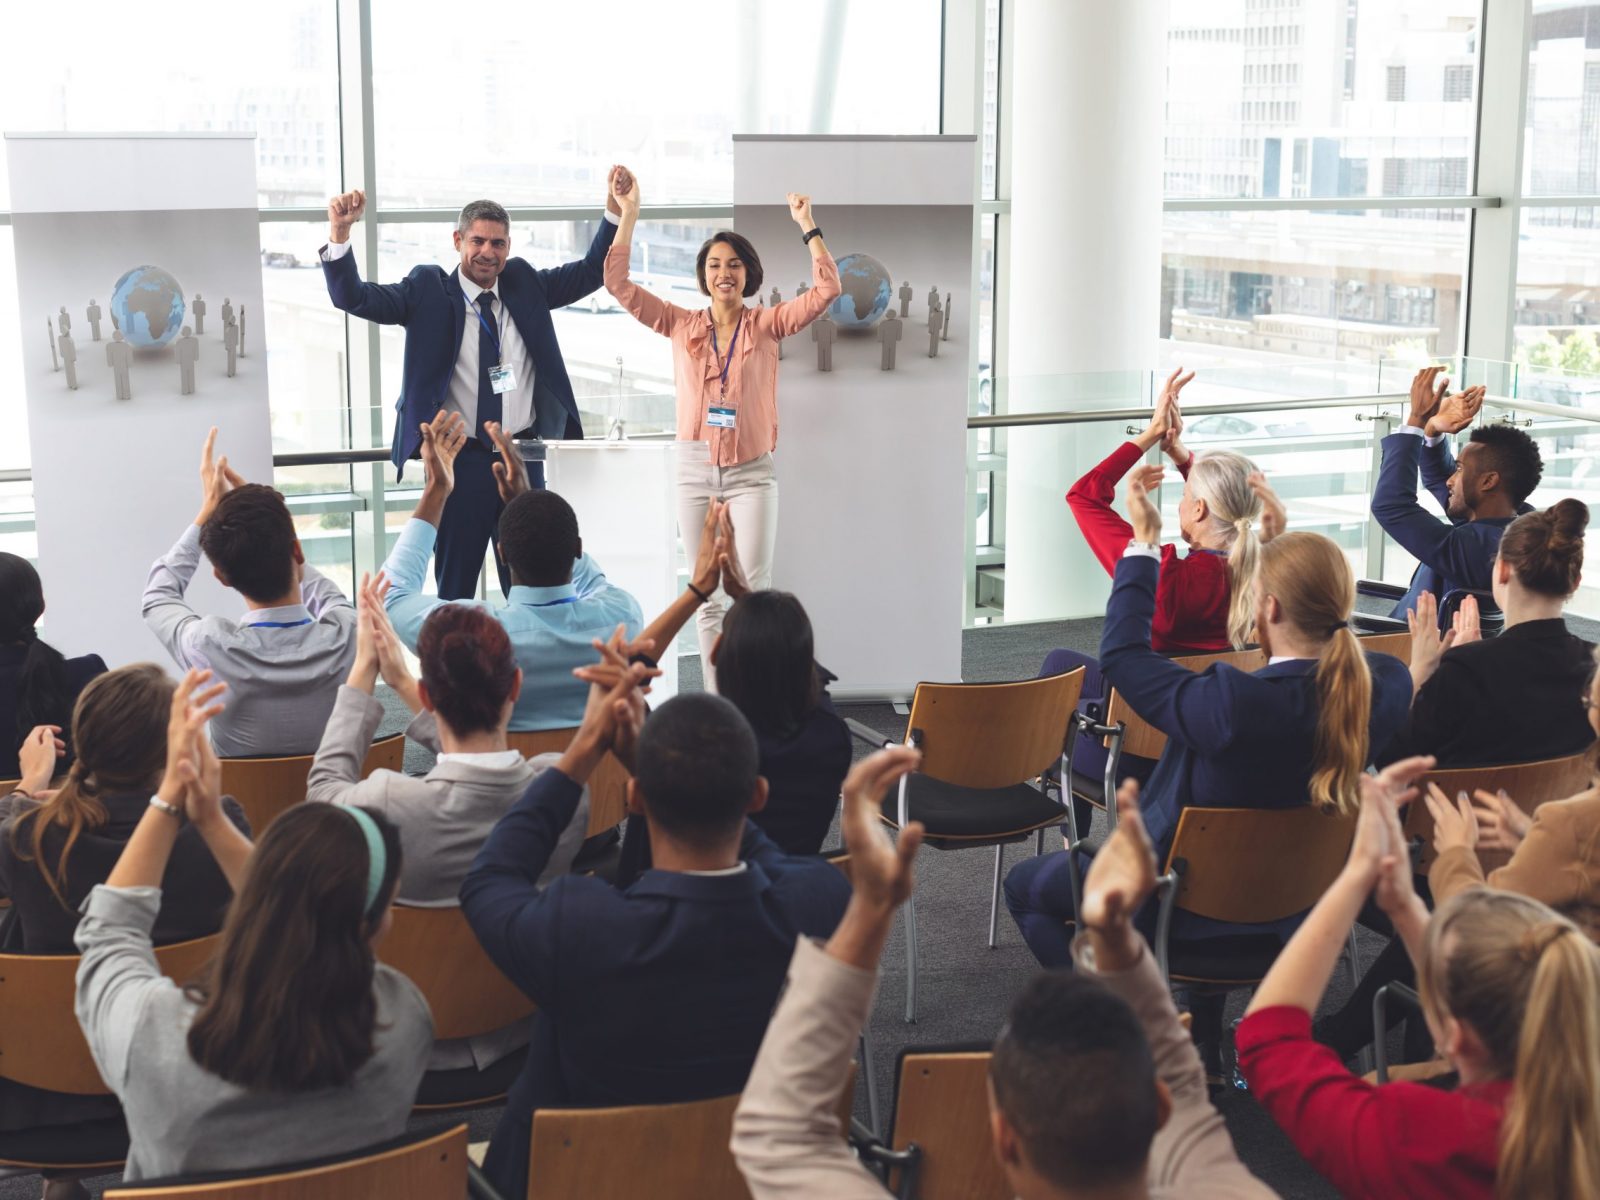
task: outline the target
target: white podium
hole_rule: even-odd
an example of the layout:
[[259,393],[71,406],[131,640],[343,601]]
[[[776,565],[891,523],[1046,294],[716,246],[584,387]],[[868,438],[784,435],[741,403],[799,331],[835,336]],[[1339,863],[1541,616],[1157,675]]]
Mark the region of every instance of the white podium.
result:
[[[566,499],[577,514],[584,550],[595,560],[610,582],[626,589],[638,600],[645,624],[655,619],[678,594],[678,543],[675,514],[675,468],[679,444],[668,441],[561,441],[544,442],[546,486]],[[655,681],[649,700],[655,708],[677,694],[678,676],[676,646],[655,649],[663,675]]]

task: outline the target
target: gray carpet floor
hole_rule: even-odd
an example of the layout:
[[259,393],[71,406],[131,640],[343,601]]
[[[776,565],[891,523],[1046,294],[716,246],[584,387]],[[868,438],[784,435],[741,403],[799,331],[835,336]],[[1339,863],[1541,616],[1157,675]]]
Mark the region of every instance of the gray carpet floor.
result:
[[[944,852],[925,850],[918,865],[919,929],[919,1022],[910,1026],[902,1020],[907,976],[903,930],[898,923],[883,958],[882,981],[870,1028],[874,1061],[886,1125],[891,1121],[895,1060],[903,1047],[988,1042],[999,1028],[1012,999],[1038,967],[1002,907],[997,948],[986,947],[994,857],[992,851]],[[970,683],[1033,677],[1048,649],[1059,647],[1095,652],[1102,623],[1097,619],[990,627],[965,631],[963,647],[964,679]],[[1217,1100],[1245,1163],[1282,1196],[1296,1200],[1336,1196],[1334,1190],[1311,1170],[1248,1093],[1229,1091]],[[889,705],[842,705],[841,712],[892,738],[904,737],[906,720]],[[37,1196],[40,1187],[35,1177],[0,1181],[0,1200]],[[474,1142],[488,1139],[500,1114],[492,1109],[466,1115]],[[1351,989],[1347,971],[1336,971],[1323,1012],[1341,1005]],[[698,690],[701,681],[697,657],[681,659],[681,689]],[[405,712],[391,696],[384,699],[390,711],[382,736],[405,728]],[[1358,929],[1362,962],[1371,963],[1383,945],[1376,935]],[[406,771],[425,773],[432,758],[417,746],[408,746]],[[1600,639],[1600,624],[1572,618],[1574,631],[1591,640]],[[1229,1020],[1241,1016],[1248,994],[1240,991],[1229,1001]],[[1007,847],[1007,864],[1032,851],[1031,844]],[[864,1121],[867,1116],[864,1082],[858,1086],[856,1115]],[[95,1196],[116,1179],[107,1177],[87,1182]],[[838,844],[837,824],[829,844]],[[417,1124],[438,1125],[436,1117]],[[830,664],[842,675],[844,664]]]

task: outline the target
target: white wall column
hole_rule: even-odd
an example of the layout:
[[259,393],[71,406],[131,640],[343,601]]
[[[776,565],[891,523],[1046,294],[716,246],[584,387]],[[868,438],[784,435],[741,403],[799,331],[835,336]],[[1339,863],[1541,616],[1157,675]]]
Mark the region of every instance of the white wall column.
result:
[[[1005,10],[1016,30],[1011,45],[1011,92],[1001,117],[1008,126],[1012,210],[1005,360],[1009,381],[999,398],[1009,413],[1120,406],[1149,399],[1141,374],[1154,366],[1159,317],[1163,126],[1168,0],[1017,0]],[[1102,428],[1065,426],[1012,430],[1007,433],[1006,618],[1014,621],[1097,612],[1109,585],[1076,529],[1062,497],[1073,480],[1121,439]]]

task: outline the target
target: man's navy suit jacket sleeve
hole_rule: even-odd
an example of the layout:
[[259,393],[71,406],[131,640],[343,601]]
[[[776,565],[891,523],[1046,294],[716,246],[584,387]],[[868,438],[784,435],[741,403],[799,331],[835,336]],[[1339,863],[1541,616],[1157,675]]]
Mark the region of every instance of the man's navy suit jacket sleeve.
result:
[[548,307],[552,310],[572,304],[596,291],[603,285],[605,257],[614,239],[618,227],[603,217],[585,257],[556,267],[537,271]]
[[347,253],[334,260],[322,260],[322,267],[331,300],[335,307],[356,317],[382,324],[407,325],[415,309],[415,270],[398,284],[378,284],[362,281],[357,269],[353,253]]
[[1457,468],[1449,437],[1443,437],[1435,446],[1428,446],[1425,441],[1420,454],[1420,471],[1423,488],[1432,495],[1453,523],[1458,523],[1448,516],[1449,504],[1447,482]]
[[1466,539],[1456,537],[1457,528],[1448,521],[1427,512],[1417,499],[1418,464],[1423,447],[1422,439],[1413,434],[1394,433],[1382,440],[1383,458],[1372,502],[1372,512],[1382,528],[1416,559],[1448,579],[1459,580],[1475,578],[1482,568],[1482,553]]

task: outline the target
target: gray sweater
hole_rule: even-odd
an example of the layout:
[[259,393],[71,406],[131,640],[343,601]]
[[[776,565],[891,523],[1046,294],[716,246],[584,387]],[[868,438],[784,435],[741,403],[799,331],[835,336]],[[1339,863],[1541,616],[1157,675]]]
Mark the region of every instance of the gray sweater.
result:
[[432,1046],[432,1018],[421,995],[406,977],[379,963],[372,983],[377,1004],[373,1054],[349,1085],[290,1095],[251,1092],[209,1073],[190,1058],[186,1034],[198,1009],[177,983],[161,974],[149,938],[160,901],[159,888],[99,886],[89,894],[75,940],[82,956],[77,976],[76,1012],[101,1075],[123,1105],[131,1142],[124,1176],[129,1181],[181,1173],[253,1169],[354,1151],[402,1134]]

